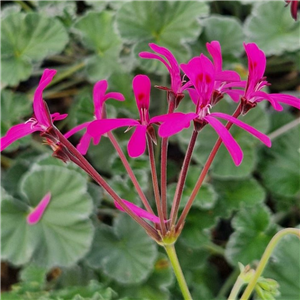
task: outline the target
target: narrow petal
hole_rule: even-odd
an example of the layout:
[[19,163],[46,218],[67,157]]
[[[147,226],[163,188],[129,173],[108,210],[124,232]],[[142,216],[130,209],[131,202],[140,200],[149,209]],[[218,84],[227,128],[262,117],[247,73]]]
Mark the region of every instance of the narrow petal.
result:
[[[155,216],[155,215],[150,213],[143,209],[130,202],[123,199],[122,198],[122,202],[136,215],[140,217],[151,221],[155,223],[159,223],[160,221],[159,217]],[[122,207],[115,201],[114,203],[115,203],[116,208],[122,211],[124,211]]]
[[242,90],[231,90],[227,89],[229,90],[225,90],[221,91],[229,95],[233,101],[238,102],[240,101],[240,97],[244,94],[244,91]]
[[106,80],[102,80],[95,83],[93,90],[93,94],[94,110],[94,115],[98,118],[96,119],[100,119],[102,114],[102,110],[103,104],[105,100],[105,93],[108,87],[108,84]]
[[[145,75],[138,75],[134,77],[132,84],[137,106],[140,112],[145,109],[148,111],[149,109],[150,93],[151,87],[151,83],[149,77]],[[141,115],[141,119],[143,119],[142,117]]]
[[255,85],[264,75],[265,70],[266,66],[266,58],[264,52],[261,50],[259,48],[255,43],[251,43],[247,44],[244,43],[244,48],[248,58],[249,82],[253,81]]
[[213,41],[210,43],[206,43],[206,45],[207,49],[211,56],[212,56],[215,67],[215,68],[217,72],[222,71],[222,60],[221,47],[219,42],[217,41]]
[[104,119],[92,121],[88,126],[87,129],[87,133],[91,135],[93,138],[98,137],[108,132],[117,128],[122,127],[134,126],[139,125],[139,122],[135,120],[131,119],[119,118],[121,119]]
[[45,103],[44,105],[42,94],[47,85],[50,83],[56,73],[56,70],[46,69],[45,69],[42,76],[38,86],[34,94],[33,106],[34,114],[36,118],[39,123],[48,127],[50,125],[47,116],[47,110],[45,107]]
[[114,99],[120,101],[124,101],[125,99],[124,95],[118,92],[110,92],[105,95],[105,100],[110,99]]
[[27,217],[27,222],[29,225],[33,225],[39,222],[43,215],[50,201],[51,197],[51,192],[47,193],[35,208]]
[[129,141],[127,149],[128,149],[128,153],[130,157],[137,157],[141,155],[145,152],[146,146],[146,134],[147,126],[141,125],[137,125],[136,128]]
[[170,73],[172,72],[170,71],[172,71],[170,67],[163,58],[156,54],[148,52],[140,52],[139,55],[141,58],[150,59],[154,59],[158,60],[164,64]]
[[197,105],[199,101],[199,95],[195,89],[189,88],[187,90],[191,99],[196,106],[197,106]]
[[243,158],[243,154],[241,149],[237,142],[234,139],[230,133],[222,123],[216,119],[211,115],[209,115],[204,118],[215,130],[222,140],[225,146],[229,152],[234,162],[237,166],[241,164]]
[[85,155],[87,153],[90,143],[90,142],[92,138],[88,133],[86,133],[81,137],[80,141],[76,147],[79,152],[83,155]]
[[52,114],[51,115],[52,121],[59,121],[64,119],[69,115],[67,114],[61,114],[57,112]]
[[[158,122],[163,121],[163,125],[162,123],[159,128],[158,133],[161,137],[168,137],[177,133],[184,129],[189,127],[190,125],[191,120],[192,120],[198,116],[194,113],[190,113],[186,114],[178,112],[179,113],[174,113],[161,116],[158,116],[155,120]],[[154,118],[150,119],[153,121]]]
[[270,138],[266,135],[257,130],[251,126],[243,122],[238,119],[226,114],[222,113],[211,113],[210,116],[218,117],[226,120],[242,128],[247,131],[254,136],[260,140],[266,145],[269,147],[271,147],[271,142]]
[[234,71],[228,71],[227,70],[220,72],[216,73],[215,79],[218,81],[227,82],[238,82],[240,81],[240,77],[238,73]]
[[291,95],[276,93],[278,94],[274,93],[276,94],[268,94],[270,95],[268,96],[276,102],[281,102],[288,105],[292,106],[298,109],[300,109],[300,99]]
[[68,138],[76,133],[81,130],[87,127],[91,122],[86,122],[84,123],[79,125],[75,127],[69,131],[65,134],[63,135],[67,138]]
[[255,101],[258,102],[259,102],[265,99],[269,101],[275,110],[280,111],[284,110],[283,109],[283,108],[275,99],[265,92],[261,91],[257,91],[251,94],[250,95],[251,98],[256,98]]
[[1,143],[0,147],[0,151],[2,151],[15,141],[19,139],[36,131],[40,131],[42,129],[38,127],[40,126],[34,126],[32,123],[28,122],[29,123],[24,123],[12,126],[7,132],[6,135],[1,138],[0,143]]

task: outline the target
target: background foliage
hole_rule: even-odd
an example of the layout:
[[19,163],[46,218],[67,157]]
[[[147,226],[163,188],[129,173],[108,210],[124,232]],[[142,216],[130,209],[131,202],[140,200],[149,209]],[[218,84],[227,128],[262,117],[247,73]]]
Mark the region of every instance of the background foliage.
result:
[[[26,1],[2,2],[1,67],[1,127],[2,135],[12,126],[30,117],[33,93],[44,68],[56,68],[58,73],[43,95],[51,110],[68,113],[69,117],[57,125],[63,132],[85,121],[90,121],[93,115],[92,88],[95,81],[108,79],[110,90],[122,92],[127,100],[123,103],[107,102],[108,117],[123,116],[136,118],[137,114],[131,86],[133,75],[144,73],[151,77],[152,84],[168,85],[168,75],[165,68],[158,61],[138,59],[138,52],[148,50],[148,42],[154,42],[171,50],[179,62],[186,63],[193,55],[206,54],[205,43],[216,39],[221,43],[225,68],[236,69],[244,79],[247,75],[247,63],[243,49],[243,42],[255,42],[267,55],[267,76],[271,84],[270,91],[299,94],[299,21],[295,23],[283,1],[259,2],[249,1]],[[40,136],[34,135],[10,146],[2,155],[2,245],[3,289],[12,291],[2,294],[2,299],[94,299],[181,299],[167,259],[162,250],[126,215],[115,209],[111,199],[80,170],[74,165],[65,165],[51,156],[51,151],[40,143]],[[192,293],[195,299],[225,299],[237,275],[238,262],[255,264],[272,236],[282,227],[295,226],[300,223],[299,125],[294,124],[299,112],[285,108],[284,113],[276,113],[265,104],[249,113],[243,120],[263,132],[270,134],[273,144],[272,149],[266,149],[244,131],[234,127],[232,133],[243,149],[245,159],[239,168],[235,167],[225,148],[221,148],[190,213],[181,237],[176,245],[181,263]],[[278,299],[295,300],[300,297],[299,286],[293,283],[300,280],[299,243],[292,239],[279,245],[265,276],[279,280],[281,294]],[[140,204],[128,177],[108,140],[103,138],[100,145],[89,149],[87,157],[123,198]],[[183,197],[184,204],[216,139],[216,135],[206,126],[199,138]],[[171,201],[175,189],[174,185],[190,135],[190,130],[186,130],[171,139],[170,148],[168,197]],[[53,197],[42,221],[34,226],[27,225],[25,220],[30,208],[35,206],[50,189]],[[142,187],[152,202],[147,156],[130,161]],[[152,113],[163,113],[166,108],[165,92],[153,89],[151,107]],[[235,106],[227,99],[217,104],[223,112],[231,113]],[[189,101],[182,101],[181,110],[189,110]],[[121,131],[116,133],[120,141],[128,139]],[[79,135],[71,139],[75,144]],[[287,123],[291,129],[286,130]]]

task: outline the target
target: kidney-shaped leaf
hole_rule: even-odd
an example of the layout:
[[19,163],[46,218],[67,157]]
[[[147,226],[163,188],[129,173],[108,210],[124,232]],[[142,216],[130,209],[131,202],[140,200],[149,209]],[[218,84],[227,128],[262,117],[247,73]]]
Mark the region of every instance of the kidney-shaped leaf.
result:
[[94,82],[100,79],[107,78],[119,67],[118,60],[122,45],[121,40],[115,32],[113,24],[113,17],[111,13],[107,12],[89,12],[75,23],[74,29],[82,38],[82,43],[95,53],[87,58],[87,74],[90,80]]
[[[73,171],[54,166],[44,166],[43,168],[26,173],[22,179],[20,185],[21,192],[26,198],[22,200],[17,200],[5,199],[2,204],[2,256],[15,264],[20,264],[24,263],[30,259],[45,267],[61,266],[70,266],[83,256],[89,250],[93,236],[93,228],[89,216],[92,210],[92,201],[87,192],[87,184],[86,179],[79,174]],[[49,191],[51,194],[51,199],[39,222],[33,225],[29,225],[26,221],[27,216],[33,208],[35,208]]]
[[235,230],[235,232],[231,235],[225,251],[225,255],[229,262],[235,265],[239,262],[245,265],[251,263],[253,260],[260,259],[265,249],[272,237],[276,232],[276,226],[270,222],[270,212],[266,206],[258,205],[252,208],[244,208],[234,217],[232,225]]
[[96,229],[95,238],[90,252],[87,259],[90,266],[94,268],[100,268],[108,276],[123,284],[131,284],[138,283],[146,279],[150,274],[154,267],[154,263],[157,255],[157,250],[156,246],[143,229],[126,215],[122,213],[115,220],[113,227],[103,225]]
[[295,22],[291,16],[289,8],[285,8],[281,1],[263,1],[254,7],[251,14],[246,21],[244,29],[249,42],[255,42],[264,51],[266,55],[278,55],[282,54],[286,51],[294,51],[300,48],[299,38],[300,28],[300,22]]
[[[201,32],[201,26],[198,19],[208,14],[208,8],[207,4],[196,1],[131,1],[123,5],[119,10],[117,14],[117,27],[121,36],[126,42],[137,43],[135,51],[137,57],[139,51],[149,51],[148,43],[153,42],[168,48],[181,62],[185,62],[188,58],[189,53],[187,45],[182,45],[182,41],[195,41]],[[166,72],[165,67],[160,63],[154,60],[139,59],[139,64],[148,71],[155,71]]]
[[2,65],[1,76],[2,76],[1,81],[5,84],[12,86],[17,85],[20,81],[25,80],[30,76],[32,68],[31,62],[40,62],[48,55],[58,53],[62,51],[68,41],[68,35],[64,27],[59,20],[35,13],[23,14],[25,13],[14,13],[7,16],[3,19],[1,24],[2,28],[1,43],[1,61]]

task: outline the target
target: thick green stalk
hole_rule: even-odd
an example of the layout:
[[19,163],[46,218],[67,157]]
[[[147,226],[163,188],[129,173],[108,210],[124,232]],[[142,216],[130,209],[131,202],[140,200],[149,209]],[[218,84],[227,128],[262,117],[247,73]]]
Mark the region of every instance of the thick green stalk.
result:
[[271,240],[268,245],[258,265],[254,275],[250,281],[242,296],[241,295],[241,300],[247,300],[250,296],[254,289],[256,285],[257,281],[261,275],[273,251],[276,246],[281,239],[286,235],[291,234],[296,235],[299,239],[300,237],[300,229],[292,228],[285,228],[277,233]]
[[165,245],[164,246],[164,247],[168,256],[172,266],[179,285],[181,291],[183,296],[184,300],[191,300],[192,298],[191,296],[186,282],[180,265],[178,259],[175,248],[174,243],[171,244]]

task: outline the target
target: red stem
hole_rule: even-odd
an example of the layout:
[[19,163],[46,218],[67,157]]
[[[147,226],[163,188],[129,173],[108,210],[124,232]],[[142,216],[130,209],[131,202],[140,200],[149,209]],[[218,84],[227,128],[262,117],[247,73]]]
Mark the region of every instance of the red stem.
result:
[[[162,138],[161,149],[161,198],[162,212],[164,220],[168,220],[167,207],[167,165],[168,145],[168,138],[166,137],[167,138]],[[173,101],[169,101],[168,112],[169,113],[173,113],[173,112],[175,108],[175,104],[174,99]]]
[[158,241],[161,240],[156,230],[150,225],[145,221],[136,215],[125,205],[120,197],[116,193],[107,183],[103,178],[90,164],[78,151],[64,136],[59,130],[55,128],[56,133],[58,136],[61,143],[67,148],[71,155],[69,157],[71,161],[72,161],[88,173],[107,193],[121,206],[124,211],[128,214],[138,223],[142,226],[151,237]]
[[149,154],[150,165],[152,178],[153,188],[155,200],[157,208],[157,210],[160,221],[161,230],[163,235],[166,233],[166,226],[163,217],[159,188],[157,175],[155,161],[154,151],[152,142],[151,138],[147,135],[148,154]]
[[170,215],[171,221],[171,227],[176,223],[179,207],[180,202],[182,195],[187,174],[191,159],[194,148],[198,134],[198,131],[194,130],[192,134],[184,160],[182,166],[180,174],[176,188],[173,201],[172,203],[171,216]]
[[148,212],[154,214],[154,213],[144,193],[141,188],[133,171],[126,157],[119,144],[111,131],[107,135],[118,154],[130,178],[139,196],[145,207]]
[[[182,228],[184,222],[196,196],[201,187],[204,180],[216,154],[220,147],[222,143],[222,142],[221,138],[218,138],[206,162],[198,179],[189,199],[186,205],[183,210],[181,215],[176,226],[176,230]],[[241,114],[241,106],[239,105],[236,110],[232,116],[236,118]],[[228,130],[231,128],[232,124],[233,123],[229,122],[225,125]]]

